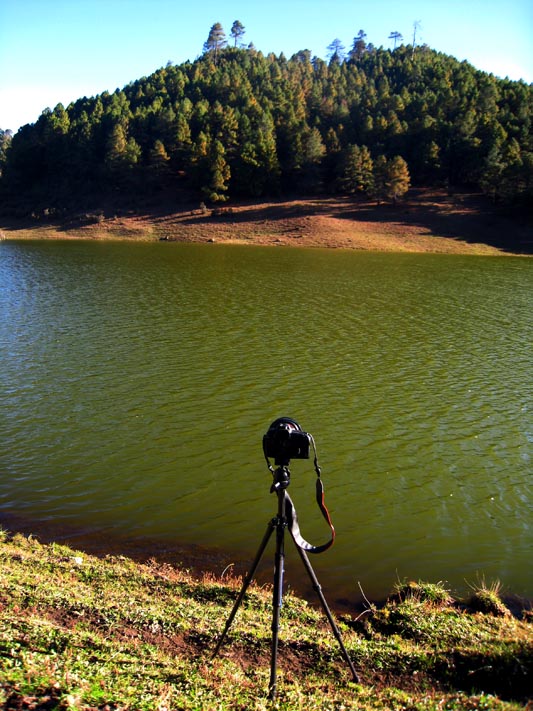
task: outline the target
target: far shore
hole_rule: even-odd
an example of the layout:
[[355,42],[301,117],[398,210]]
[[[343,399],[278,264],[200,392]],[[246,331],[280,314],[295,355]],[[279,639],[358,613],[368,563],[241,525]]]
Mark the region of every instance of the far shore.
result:
[[115,210],[109,208],[76,214],[62,220],[0,218],[0,239],[67,239],[226,243],[285,246],[336,248],[375,251],[456,254],[533,256],[533,217],[523,212],[514,214],[495,207],[482,196],[469,193],[448,194],[444,191],[412,190],[405,200],[395,206],[356,198],[336,197],[316,197],[301,199],[227,203],[206,207],[202,205],[177,208],[167,201],[155,207]]

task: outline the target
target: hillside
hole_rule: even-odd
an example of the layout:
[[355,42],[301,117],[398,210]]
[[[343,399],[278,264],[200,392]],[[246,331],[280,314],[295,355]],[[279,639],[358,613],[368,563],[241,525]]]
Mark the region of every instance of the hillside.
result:
[[162,195],[171,196],[171,210],[180,211],[191,195],[210,206],[237,200],[289,200],[299,195],[364,198],[396,205],[411,186],[437,189],[483,191],[495,205],[530,206],[533,194],[533,86],[520,82],[499,79],[427,47],[401,46],[393,51],[364,46],[346,60],[335,56],[327,63],[304,50],[289,58],[247,49],[229,48],[207,52],[196,61],[167,66],[118,90],[45,110],[35,124],[25,125],[8,142],[3,135],[0,156],[0,212],[5,216],[65,216],[99,208],[109,199],[131,207],[141,202],[157,202]]

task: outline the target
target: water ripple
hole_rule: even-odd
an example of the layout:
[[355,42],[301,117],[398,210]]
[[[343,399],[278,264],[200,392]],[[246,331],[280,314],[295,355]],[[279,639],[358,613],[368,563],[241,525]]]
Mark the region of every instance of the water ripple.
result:
[[[340,589],[361,580],[368,595],[386,595],[397,575],[450,580],[459,587],[477,571],[503,577],[513,589],[533,595],[533,582],[528,563],[533,542],[531,468],[533,429],[531,372],[533,363],[533,264],[528,260],[259,249],[217,246],[2,242],[0,246],[0,353],[3,371],[1,389],[0,511],[24,513],[33,520],[71,521],[82,528],[184,543],[214,543],[236,557],[252,555],[277,504],[269,492],[270,476],[262,459],[261,438],[270,421],[283,414],[297,418],[317,439],[329,505],[339,534],[336,546],[323,558],[328,586]],[[324,524],[316,510],[311,462],[293,461],[291,491],[307,534],[314,540],[325,538]]]

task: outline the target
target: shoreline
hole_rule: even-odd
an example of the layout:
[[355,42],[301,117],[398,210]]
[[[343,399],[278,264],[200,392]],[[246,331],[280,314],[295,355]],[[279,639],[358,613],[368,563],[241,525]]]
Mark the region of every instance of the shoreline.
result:
[[[70,527],[64,524],[60,525],[52,521],[38,521],[34,523],[28,518],[0,511],[0,530],[34,539],[43,545],[63,545],[103,560],[110,556],[124,556],[140,564],[145,564],[154,561],[186,570],[194,578],[199,580],[208,575],[223,579],[226,575],[243,580],[248,573],[253,559],[251,555],[239,557],[221,548],[200,544],[135,537],[129,538],[126,534],[115,531]],[[290,588],[294,593],[311,603],[318,602],[303,568],[292,573]],[[328,600],[333,610],[344,613],[349,610],[360,609],[364,600],[363,596],[348,596],[345,590],[342,594]],[[272,582],[272,563],[274,551],[260,562],[254,577],[256,584],[263,586]],[[533,599],[516,597],[517,607],[532,603]],[[387,594],[372,602],[378,605],[384,604]],[[391,580],[389,594],[393,589],[395,581]]]
[[[62,545],[103,560],[112,557],[125,557],[141,565],[153,562],[184,570],[195,580],[202,580],[206,575],[223,580],[226,576],[243,581],[250,569],[252,562],[251,556],[236,559],[235,555],[221,549],[200,544],[165,541],[139,537],[129,538],[126,534],[115,531],[70,527],[65,524],[59,525],[51,521],[38,521],[32,524],[30,519],[6,512],[0,512],[0,531],[36,540],[43,546]],[[367,597],[363,589],[357,594],[351,594],[344,590],[339,590],[337,595],[328,592],[328,602],[332,610],[340,615],[362,611],[369,602],[379,608],[386,604],[400,582],[400,578],[390,581],[389,591],[378,597]],[[312,606],[318,606],[318,600],[302,568],[292,573],[290,587],[291,592]],[[491,581],[507,590],[502,599],[513,614],[517,615],[523,610],[533,610],[533,597],[520,595],[507,588],[504,581],[497,580]],[[266,555],[261,561],[254,576],[255,584],[262,588],[272,583],[272,568],[273,550],[271,555]],[[451,595],[460,600],[463,593],[458,590],[450,590]],[[445,584],[440,582],[425,581],[431,584]]]
[[0,218],[0,240],[32,239],[69,239],[244,244],[275,246],[315,247],[372,251],[499,256],[533,256],[533,219],[524,213],[515,216],[499,211],[481,195],[468,193],[449,195],[444,191],[412,190],[405,201],[396,205],[378,204],[360,198],[326,197],[255,202],[228,203],[212,208],[190,206],[178,209],[167,201],[145,209],[138,208],[134,210],[106,208],[74,215],[61,221]]

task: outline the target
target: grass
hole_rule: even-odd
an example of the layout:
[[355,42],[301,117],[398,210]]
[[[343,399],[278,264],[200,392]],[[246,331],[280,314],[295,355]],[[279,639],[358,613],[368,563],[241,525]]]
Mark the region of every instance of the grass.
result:
[[470,599],[470,603],[473,608],[478,611],[499,616],[509,615],[509,611],[502,602],[500,597],[502,588],[501,581],[497,580],[487,585],[483,577],[479,583],[470,585],[473,591]]
[[58,544],[42,545],[34,538],[0,532],[0,698],[4,711],[27,709],[175,710],[270,709],[393,711],[490,709],[507,711],[525,708],[532,695],[533,661],[533,624],[531,613],[498,615],[474,610],[465,603],[455,602],[441,584],[401,583],[384,607],[369,606],[365,614],[345,615],[337,619],[345,644],[362,680],[355,685],[323,613],[292,594],[285,595],[281,616],[277,700],[267,700],[270,665],[271,590],[251,585],[218,657],[211,659],[217,636],[221,633],[242,581],[236,579],[194,578],[185,569],[153,560],[143,565],[121,556],[97,558]]

